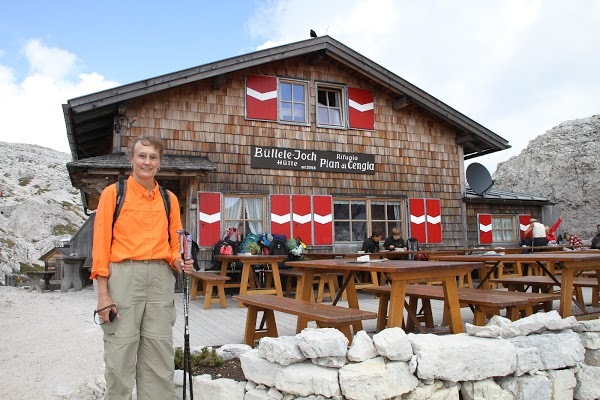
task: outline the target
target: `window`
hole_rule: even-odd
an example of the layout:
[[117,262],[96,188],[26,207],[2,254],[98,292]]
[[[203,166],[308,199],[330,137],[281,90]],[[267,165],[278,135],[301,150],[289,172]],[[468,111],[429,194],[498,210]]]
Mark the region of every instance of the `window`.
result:
[[307,92],[307,83],[299,81],[292,81],[280,80],[279,85],[279,120],[283,122],[302,123],[308,123]]
[[317,99],[316,122],[317,126],[340,127],[345,127],[342,103],[343,95],[342,88],[328,87],[317,85]]
[[338,199],[334,201],[334,222],[335,242],[349,242],[362,241],[371,236],[373,230],[377,229],[381,229],[385,238],[391,235],[391,231],[394,227],[398,227],[403,233],[402,218],[403,203],[397,200],[369,199]]
[[264,196],[248,195],[224,195],[224,223],[223,232],[232,227],[237,228],[240,235],[247,236],[248,233],[263,234],[265,225],[265,200]]
[[517,232],[516,217],[513,215],[492,215],[492,237],[493,243],[511,243],[518,242],[517,236]]

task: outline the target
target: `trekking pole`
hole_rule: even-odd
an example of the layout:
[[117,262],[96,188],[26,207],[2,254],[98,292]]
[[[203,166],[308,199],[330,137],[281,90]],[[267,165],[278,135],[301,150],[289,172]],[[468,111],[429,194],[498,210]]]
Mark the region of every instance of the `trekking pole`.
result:
[[[188,275],[183,271],[183,297],[184,325],[184,349],[183,370],[184,374],[183,379],[183,400],[186,400],[186,378],[189,379],[190,393],[190,399],[193,400],[193,386],[192,379],[191,360],[189,338],[189,305],[188,282]],[[178,230],[181,257],[184,261],[191,258],[191,246],[188,244],[185,230]]]

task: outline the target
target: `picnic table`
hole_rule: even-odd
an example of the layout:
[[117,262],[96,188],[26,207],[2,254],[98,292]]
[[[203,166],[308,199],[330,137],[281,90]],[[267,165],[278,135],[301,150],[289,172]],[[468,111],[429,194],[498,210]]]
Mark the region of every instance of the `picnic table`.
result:
[[[346,290],[349,308],[359,309],[358,300],[354,281],[356,272],[385,273],[391,284],[391,288],[387,327],[402,327],[406,287],[409,281],[441,281],[444,288],[444,298],[449,311],[449,324],[451,333],[459,333],[463,331],[459,300],[457,292],[457,279],[473,269],[482,267],[480,262],[424,261],[392,260],[372,260],[368,262],[361,262],[349,259],[333,259],[329,260],[312,260],[288,262],[287,265],[303,271],[303,282],[312,282],[314,271],[326,271],[341,272],[344,278],[335,300],[334,305],[340,299],[342,291]],[[300,299],[310,302],[312,285],[303,285]],[[299,317],[297,330],[299,331],[307,326],[308,319]],[[362,321],[357,321],[352,324],[355,332],[362,330]]]
[[[487,272],[485,267],[480,268],[480,280],[479,287],[482,287],[489,278],[494,275],[500,264],[505,262],[514,263],[520,262],[536,264],[553,280],[555,284],[561,288],[561,294],[559,310],[560,315],[564,318],[572,315],[572,294],[574,287],[574,278],[579,272],[591,270],[596,271],[596,277],[600,286],[600,277],[598,277],[600,268],[600,252],[586,251],[559,251],[555,252],[537,252],[525,254],[490,254],[468,255],[444,255],[432,253],[430,256],[435,259],[441,261],[479,262],[488,263],[492,263],[492,266]],[[556,274],[552,270],[547,268],[547,263],[555,264],[562,273]]]
[[[56,270],[44,271],[29,271],[25,273],[31,280],[31,281],[40,292],[42,292],[49,289],[50,285],[50,278],[56,274]],[[43,284],[40,285],[40,279],[43,279]]]
[[[242,270],[239,284],[225,284],[225,287],[239,287],[239,295],[264,294],[275,294],[281,298],[283,294],[279,272],[279,263],[287,259],[287,255],[251,255],[239,254],[237,255],[223,255],[215,256],[215,259],[221,261],[221,268],[220,273],[223,277],[227,275],[229,265],[234,262],[238,262],[242,263]],[[274,288],[260,288],[254,284],[254,276],[251,281],[252,267],[257,265],[265,265],[272,273],[272,279]],[[243,303],[239,302],[239,307],[243,307]]]

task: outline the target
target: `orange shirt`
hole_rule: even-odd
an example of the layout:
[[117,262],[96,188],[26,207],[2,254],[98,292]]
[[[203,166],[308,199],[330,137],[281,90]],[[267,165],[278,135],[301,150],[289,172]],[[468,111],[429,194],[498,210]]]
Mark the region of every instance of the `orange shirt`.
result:
[[168,224],[164,204],[157,182],[149,197],[148,191],[130,176],[127,181],[126,193],[122,208],[113,229],[112,225],[114,212],[116,205],[116,184],[109,185],[101,194],[95,217],[93,241],[91,280],[98,276],[109,277],[109,263],[127,260],[165,260],[171,265],[180,254],[179,237],[177,232],[182,226],[179,211],[179,204],[176,196],[169,192],[171,209],[170,214],[170,245],[168,238]]

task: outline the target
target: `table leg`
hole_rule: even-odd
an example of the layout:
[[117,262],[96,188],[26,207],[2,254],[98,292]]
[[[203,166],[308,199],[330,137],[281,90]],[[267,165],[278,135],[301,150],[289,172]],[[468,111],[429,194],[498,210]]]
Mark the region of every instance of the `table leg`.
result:
[[571,308],[572,306],[573,280],[573,270],[568,268],[563,268],[561,276],[561,287],[559,311],[560,315],[564,318],[571,316],[572,312]]
[[[349,308],[359,309],[359,305],[357,293],[354,279],[351,279],[354,273],[351,271],[343,271],[343,281],[349,281],[345,289],[346,290],[347,300]],[[355,334],[359,331],[363,329],[362,321],[357,321],[352,324],[353,328],[353,333]]]
[[387,327],[402,327],[403,316],[404,310],[404,306],[406,291],[406,281],[394,279],[392,279],[391,288],[390,302],[389,306]]
[[[299,299],[306,301],[311,301],[311,294],[313,291],[312,280],[313,282],[313,270],[310,268],[306,268],[301,271],[303,272],[302,279],[303,284],[301,288],[297,288],[296,290],[301,292]],[[296,332],[300,332],[307,327],[309,319],[302,317],[298,317],[297,324],[297,328]]]
[[280,276],[278,268],[278,263],[274,262],[276,263],[271,263],[272,277],[276,292],[276,296],[283,297],[283,293]]
[[462,320],[460,312],[460,306],[457,289],[456,278],[454,275],[449,277],[444,277],[443,280],[444,296],[448,311],[449,319],[450,332],[455,334],[463,332]]
[[[246,295],[248,287],[249,276],[251,268],[251,264],[243,263],[242,272],[240,280],[240,295]],[[238,307],[243,307],[243,303],[242,302],[238,302]]]

